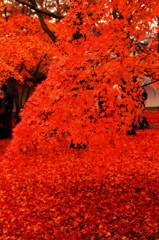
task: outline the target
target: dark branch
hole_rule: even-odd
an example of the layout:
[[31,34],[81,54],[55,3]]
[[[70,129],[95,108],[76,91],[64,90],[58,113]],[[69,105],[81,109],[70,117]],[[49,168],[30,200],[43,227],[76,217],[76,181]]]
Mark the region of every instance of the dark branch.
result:
[[34,76],[36,76],[38,73],[40,66],[44,59],[47,55],[47,52],[40,60],[38,63],[34,72]]
[[50,38],[51,38],[53,42],[56,42],[56,37],[54,33],[54,32],[51,31],[46,24],[44,20],[42,15],[39,13],[37,13],[39,20],[41,24],[41,26],[45,33],[47,33]]
[[159,79],[156,80],[150,83],[142,85],[142,87],[144,87],[152,84],[156,82],[159,82]]
[[[15,1],[27,6],[31,9],[35,10],[35,13],[38,17],[42,28],[46,34],[50,37],[53,42],[56,42],[56,38],[55,33],[51,31],[45,22],[42,14],[45,14],[46,16],[46,12],[48,16],[48,13],[51,14],[52,17],[56,17],[57,19],[57,15],[54,14],[46,11],[40,10],[37,6],[36,0],[30,0],[31,4],[24,2],[20,0],[15,0]],[[59,16],[58,17],[59,19]]]
[[61,19],[65,17],[57,15],[56,14],[51,12],[40,9],[38,7],[34,6],[31,4],[24,2],[20,0],[14,0],[17,2],[23,4],[21,5],[26,5],[27,6],[31,9],[32,9],[37,13],[43,14],[47,16],[54,17],[52,18]]
[[8,21],[7,10],[8,9],[4,8],[4,13],[6,20],[7,23]]

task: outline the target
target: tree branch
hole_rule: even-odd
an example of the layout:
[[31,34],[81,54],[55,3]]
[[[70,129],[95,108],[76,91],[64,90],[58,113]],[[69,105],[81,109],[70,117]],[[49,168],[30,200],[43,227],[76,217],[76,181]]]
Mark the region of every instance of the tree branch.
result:
[[23,5],[26,5],[27,6],[31,9],[35,10],[36,13],[44,14],[44,15],[52,17],[57,19],[61,19],[65,17],[63,16],[56,15],[55,13],[54,13],[40,9],[37,7],[33,5],[20,0],[14,0],[17,2]]
[[44,32],[48,34],[48,36],[53,40],[51,41],[56,42],[56,37],[54,33],[54,32],[51,31],[46,24],[44,20],[42,15],[40,13],[36,13],[38,16],[39,20],[41,24],[42,29],[43,27]]
[[56,14],[45,11],[38,8],[37,5],[36,0],[30,0],[31,4],[24,2],[20,0],[15,0],[15,1],[27,6],[31,9],[35,10],[35,14],[38,16],[41,26],[45,33],[50,37],[53,42],[56,42],[56,38],[55,33],[51,31],[45,22],[42,14],[49,15],[47,14],[51,14],[50,16],[54,17],[55,19],[55,17],[59,19],[59,18],[61,19],[62,17],[56,15]]
[[40,60],[38,63],[34,72],[34,76],[36,76],[39,70],[40,66],[40,65],[43,61],[44,59],[47,55],[47,52]]
[[159,82],[159,79],[158,79],[154,81],[153,82],[142,85],[142,87],[148,86],[156,82]]
[[7,23],[8,21],[7,10],[8,9],[4,8],[4,13],[6,20]]

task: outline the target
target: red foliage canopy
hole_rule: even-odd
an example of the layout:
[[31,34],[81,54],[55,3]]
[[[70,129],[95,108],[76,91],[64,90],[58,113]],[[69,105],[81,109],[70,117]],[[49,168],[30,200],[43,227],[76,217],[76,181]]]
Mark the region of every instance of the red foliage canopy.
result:
[[[37,87],[35,92],[26,104],[21,114],[22,120],[14,130],[14,135],[2,165],[1,184],[2,194],[1,203],[3,228],[2,239],[9,239],[114,239],[157,239],[159,235],[157,210],[158,198],[158,147],[158,132],[143,132],[136,136],[128,136],[124,133],[130,129],[131,121],[136,121],[142,110],[141,102],[140,78],[134,83],[131,78],[135,76],[141,77],[147,73],[158,79],[158,53],[150,51],[131,56],[136,46],[131,37],[142,32],[150,31],[150,21],[154,19],[158,11],[156,1],[147,1],[143,4],[138,1],[91,1],[71,1],[70,9],[66,17],[58,23],[56,48],[56,53],[49,71],[48,78]],[[76,143],[88,145],[86,149],[69,149],[72,140]],[[145,156],[147,149],[151,150]],[[150,142],[153,137],[154,145]],[[113,87],[117,85],[118,89]]]
[[[120,4],[115,1],[105,4],[105,1],[92,1],[88,3],[81,1],[71,1],[70,10],[64,19],[57,24],[57,39],[55,55],[47,80],[37,87],[35,94],[31,97],[22,113],[22,121],[15,130],[15,137],[13,143],[13,150],[21,152],[36,148],[40,151],[50,152],[50,146],[56,145],[58,139],[68,141],[68,147],[72,139],[76,142],[90,142],[98,136],[111,136],[117,131],[122,131],[126,132],[130,127],[132,122],[136,122],[142,110],[141,99],[142,90],[140,86],[142,83],[140,77],[148,74],[153,78],[158,78],[158,53],[153,51],[147,51],[131,56],[136,46],[131,36],[135,36],[142,32],[151,31],[150,22],[150,15],[152,24],[158,7],[155,7],[154,1],[148,1],[147,5],[141,5],[139,2],[133,1],[128,6],[126,1],[122,1]],[[138,76],[137,83],[132,80],[134,76]],[[123,11],[127,6],[127,12]],[[23,134],[23,141],[21,137]]]

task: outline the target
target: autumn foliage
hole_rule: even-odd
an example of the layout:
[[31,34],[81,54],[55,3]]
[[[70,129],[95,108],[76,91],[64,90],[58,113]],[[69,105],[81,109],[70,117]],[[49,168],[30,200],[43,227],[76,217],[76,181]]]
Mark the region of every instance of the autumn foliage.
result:
[[43,32],[37,19],[31,18],[31,17],[16,13],[16,16],[12,14],[9,19],[9,22],[7,22],[3,19],[1,19],[0,27],[1,29],[0,37],[1,45],[1,53],[0,60],[1,64],[0,71],[0,80],[5,81],[9,77],[13,77],[20,83],[24,83],[25,77],[29,78],[33,77],[32,74],[36,69],[39,62],[41,61],[40,71],[46,74],[46,70],[44,70],[43,64],[45,64],[45,69],[47,68],[47,64],[49,61],[51,44],[48,40],[48,38]]
[[[140,86],[143,82],[140,78],[146,74],[150,75],[152,80],[158,78],[158,52],[154,51],[145,51],[135,55],[130,54],[135,50],[137,53],[136,44],[132,39],[132,36],[136,36],[141,32],[146,34],[146,31],[154,31],[157,29],[151,29],[146,20],[152,15],[152,22],[157,9],[151,7],[152,1],[148,2],[149,6],[143,6],[136,2],[132,1],[129,7],[127,5],[127,1],[123,1],[118,5],[115,1],[107,3],[107,7],[105,7],[105,1],[93,1],[88,4],[81,1],[77,2],[72,1],[67,16],[57,24],[56,37],[57,35],[56,49],[54,49],[54,58],[48,74],[48,78],[39,85],[34,93],[27,103],[25,108],[21,115],[23,119],[14,131],[15,137],[13,141],[13,151],[27,152],[31,149],[36,149],[39,151],[50,152],[49,147],[65,141],[64,146],[69,148],[71,141],[92,145],[92,141],[96,142],[96,138],[106,139],[113,138],[131,129],[132,123],[136,124],[143,108],[141,101],[142,90]],[[124,8],[127,6],[129,10],[126,15]],[[133,81],[134,76],[138,76],[137,81]],[[157,42],[156,37],[153,42]]]
[[[1,175],[1,223],[3,227],[2,239],[92,239],[158,239],[158,197],[158,140],[159,134],[158,130],[153,129],[151,130],[142,130],[138,131],[136,136],[128,136],[116,153],[116,148],[112,149],[107,145],[100,147],[100,145],[95,149],[91,151],[85,150],[68,150],[62,149],[51,156],[47,155],[45,158],[34,153],[29,157],[20,156],[12,158],[12,161],[3,162],[3,175]],[[150,118],[155,117],[152,112]]]
[[[52,60],[47,79],[37,86],[35,91],[26,104],[21,114],[22,120],[14,129],[13,138],[2,159],[1,188],[1,213],[2,239],[97,239],[159,239],[158,224],[159,220],[157,215],[158,205],[158,131],[152,130],[138,131],[136,136],[130,136],[126,134],[137,123],[143,109],[141,102],[142,90],[140,86],[143,82],[140,77],[147,75],[153,80],[158,78],[158,51],[148,49],[138,52],[135,37],[142,33],[157,31],[150,26],[158,12],[158,7],[155,1],[147,1],[143,4],[138,1],[91,1],[70,1],[66,16],[60,21],[56,23],[56,41],[54,45]],[[157,37],[153,37],[153,43],[157,45]],[[137,81],[132,80],[138,75]]]

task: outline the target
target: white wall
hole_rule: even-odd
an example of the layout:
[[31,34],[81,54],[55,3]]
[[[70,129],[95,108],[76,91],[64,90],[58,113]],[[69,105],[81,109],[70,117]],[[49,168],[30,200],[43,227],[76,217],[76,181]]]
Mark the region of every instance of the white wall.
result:
[[155,87],[147,86],[146,89],[148,94],[148,98],[146,102],[146,107],[159,107],[159,88]]

